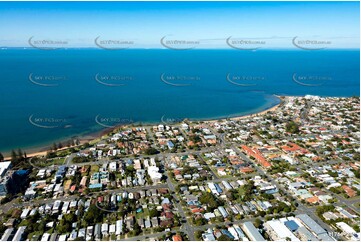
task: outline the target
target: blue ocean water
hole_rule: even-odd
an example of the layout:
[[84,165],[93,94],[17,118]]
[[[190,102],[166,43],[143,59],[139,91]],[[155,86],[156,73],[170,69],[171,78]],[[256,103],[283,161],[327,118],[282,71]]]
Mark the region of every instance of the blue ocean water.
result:
[[0,106],[0,152],[6,153],[19,147],[25,150],[49,144],[69,137],[86,135],[121,123],[136,122],[151,123],[170,122],[184,118],[195,119],[210,119],[248,114],[260,111],[279,103],[279,99],[272,95],[304,95],[309,94],[325,96],[360,96],[360,50],[324,50],[316,51],[294,50],[270,50],[250,51],[228,50],[188,50],[184,51],[164,50],[126,50],[112,51],[96,49],[68,49],[47,51],[32,49],[1,49],[0,54],[0,81],[1,85]]

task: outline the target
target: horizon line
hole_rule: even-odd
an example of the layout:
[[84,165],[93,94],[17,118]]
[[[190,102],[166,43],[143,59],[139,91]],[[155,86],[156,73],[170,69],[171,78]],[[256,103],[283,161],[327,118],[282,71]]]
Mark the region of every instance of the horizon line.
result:
[[[231,48],[227,47],[221,48],[214,47],[216,48],[203,48],[181,49],[171,49],[167,48],[149,47],[130,48],[124,49],[104,49],[97,47],[87,47],[83,46],[85,47],[66,47],[68,48],[61,47],[52,49],[48,49],[48,51],[55,50],[62,50],[83,49],[88,49],[105,50],[114,51],[135,50],[170,50],[181,51],[202,50],[228,50],[243,51],[247,51],[251,52],[265,50],[300,50],[304,51],[306,50],[302,49],[295,47],[286,47],[264,48],[260,48],[256,50],[252,49],[238,50],[240,49]],[[307,51],[313,51],[318,50],[316,51],[338,50],[360,50],[360,48],[352,47],[332,47],[334,48],[314,49],[310,49]],[[0,50],[9,49],[13,49],[34,50],[43,50],[43,49],[31,47],[27,47],[21,46],[17,47],[13,46],[0,46]]]

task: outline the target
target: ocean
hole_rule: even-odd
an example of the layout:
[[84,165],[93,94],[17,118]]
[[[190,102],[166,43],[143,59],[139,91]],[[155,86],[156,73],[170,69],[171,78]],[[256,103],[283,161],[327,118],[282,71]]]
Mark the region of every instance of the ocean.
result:
[[76,49],[45,50],[33,49],[1,49],[0,54],[0,81],[1,85],[0,104],[0,152],[7,154],[11,149],[21,148],[27,150],[51,144],[75,136],[79,137],[121,124],[135,123],[172,123],[186,118],[196,120],[212,119],[242,115],[258,112],[278,104],[279,100],[275,95],[313,95],[346,97],[360,95],[360,50],[261,50],[253,51],[231,50],[178,50],[134,49],[122,50]]

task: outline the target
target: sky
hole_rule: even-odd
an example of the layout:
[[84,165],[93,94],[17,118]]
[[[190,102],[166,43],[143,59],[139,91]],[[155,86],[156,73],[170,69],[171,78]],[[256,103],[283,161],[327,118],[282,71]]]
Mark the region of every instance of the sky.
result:
[[[167,40],[185,40],[191,43],[175,46],[181,48],[193,47],[206,48],[227,48],[227,40],[256,40],[261,42],[250,43],[245,47],[289,48],[293,46],[292,41],[295,37],[299,40],[327,41],[311,48],[326,45],[330,48],[359,48],[359,23],[360,15],[359,2],[0,2],[0,46],[7,47],[30,47],[30,42],[35,45],[69,47],[97,47],[96,43],[106,45],[105,40],[123,41],[127,44],[117,42],[113,44],[108,43],[108,47],[113,48],[124,46],[135,48],[164,48]],[[40,40],[57,41],[57,43],[46,44]],[[237,48],[246,46],[232,41]]]

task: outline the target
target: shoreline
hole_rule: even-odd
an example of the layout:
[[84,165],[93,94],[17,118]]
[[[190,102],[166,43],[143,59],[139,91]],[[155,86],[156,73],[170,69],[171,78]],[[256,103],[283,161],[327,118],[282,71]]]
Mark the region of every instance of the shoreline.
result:
[[[265,114],[277,110],[280,105],[283,104],[285,96],[272,95],[280,100],[279,103],[261,111],[249,114],[243,115],[236,115],[233,117],[214,118],[206,119],[202,120],[202,119],[195,120],[187,119],[190,121],[195,122],[199,121],[200,122],[215,122],[221,120],[223,121],[228,120],[239,120]],[[120,125],[110,128],[106,128],[93,133],[88,134],[77,138],[80,142],[79,146],[85,143],[90,142],[103,136],[118,128],[127,126],[129,125]],[[51,144],[48,145],[31,148],[27,150],[22,148],[21,149],[27,153],[27,157],[41,156],[45,156],[49,150],[51,146]],[[153,126],[157,123],[148,122],[150,123],[142,122],[138,122],[143,126]],[[4,160],[9,160],[12,158],[4,152]],[[58,151],[67,149],[72,147],[64,147],[64,148],[56,150]],[[61,142],[69,140],[69,138],[59,142]],[[74,148],[78,146],[73,146]],[[9,151],[9,155],[10,153],[12,151]]]
[[[243,115],[235,115],[234,117],[230,117],[214,119],[201,120],[201,121],[206,122],[215,122],[221,120],[221,121],[232,120],[236,120],[234,121],[250,118],[256,116],[263,115],[269,112],[272,112],[276,110],[284,103],[284,98],[287,96],[274,95],[273,96],[277,97],[280,101],[280,103],[273,105],[273,106],[263,110],[254,113]],[[290,95],[289,97],[291,97]]]

